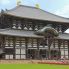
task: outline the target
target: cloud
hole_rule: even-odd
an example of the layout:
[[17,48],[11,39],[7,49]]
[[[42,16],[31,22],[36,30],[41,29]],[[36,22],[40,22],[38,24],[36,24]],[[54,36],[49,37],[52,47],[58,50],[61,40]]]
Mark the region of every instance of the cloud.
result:
[[10,2],[10,0],[0,0],[0,4],[5,5],[9,4]]
[[64,7],[55,11],[54,13],[61,16],[68,17],[69,19],[69,5],[65,5]]

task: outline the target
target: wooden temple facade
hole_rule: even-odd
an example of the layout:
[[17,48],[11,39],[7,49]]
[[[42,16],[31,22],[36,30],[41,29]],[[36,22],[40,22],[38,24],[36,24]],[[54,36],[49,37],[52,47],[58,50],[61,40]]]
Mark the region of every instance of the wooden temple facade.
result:
[[[68,19],[61,17],[58,16],[44,11],[40,9],[34,8],[36,7],[31,7],[25,6],[19,5],[21,6],[18,6],[10,10],[3,11],[3,10],[1,11],[0,16],[0,58],[3,59],[40,59],[38,60],[44,59],[49,60],[47,59],[55,60],[62,59],[66,58],[64,59],[69,59],[69,34],[64,33],[69,27],[69,19]],[[46,26],[49,25],[53,27],[53,28],[59,32],[59,36],[54,38],[55,37],[51,38],[51,34],[49,32],[50,36],[50,37],[45,37],[40,35],[36,35],[35,32],[41,29]],[[52,40],[52,44],[51,42]]]

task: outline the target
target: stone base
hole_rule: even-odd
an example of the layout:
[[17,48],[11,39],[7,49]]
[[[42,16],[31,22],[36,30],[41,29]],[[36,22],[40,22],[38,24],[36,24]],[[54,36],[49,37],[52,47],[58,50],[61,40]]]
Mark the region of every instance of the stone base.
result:
[[36,64],[41,60],[0,60],[0,64]]
[[0,64],[42,64],[47,63],[45,64],[57,63],[62,63],[63,62],[64,63],[65,62],[69,64],[69,60],[61,60],[63,61],[59,60],[0,60]]

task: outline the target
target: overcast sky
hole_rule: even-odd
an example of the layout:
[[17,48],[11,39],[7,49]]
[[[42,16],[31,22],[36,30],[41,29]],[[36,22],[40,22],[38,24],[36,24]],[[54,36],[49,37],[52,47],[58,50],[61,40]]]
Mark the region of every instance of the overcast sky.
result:
[[[68,17],[69,19],[69,0],[21,0],[22,4],[22,5],[35,6],[36,2],[37,3],[39,4],[41,9],[45,10],[52,13],[65,17]],[[10,9],[16,6],[16,0],[0,0],[0,10],[3,9]]]

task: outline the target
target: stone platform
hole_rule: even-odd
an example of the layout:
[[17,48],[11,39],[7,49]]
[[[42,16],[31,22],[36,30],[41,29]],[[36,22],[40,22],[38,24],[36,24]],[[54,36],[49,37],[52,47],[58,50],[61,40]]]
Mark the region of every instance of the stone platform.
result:
[[69,65],[69,60],[0,60],[0,64],[65,64]]

